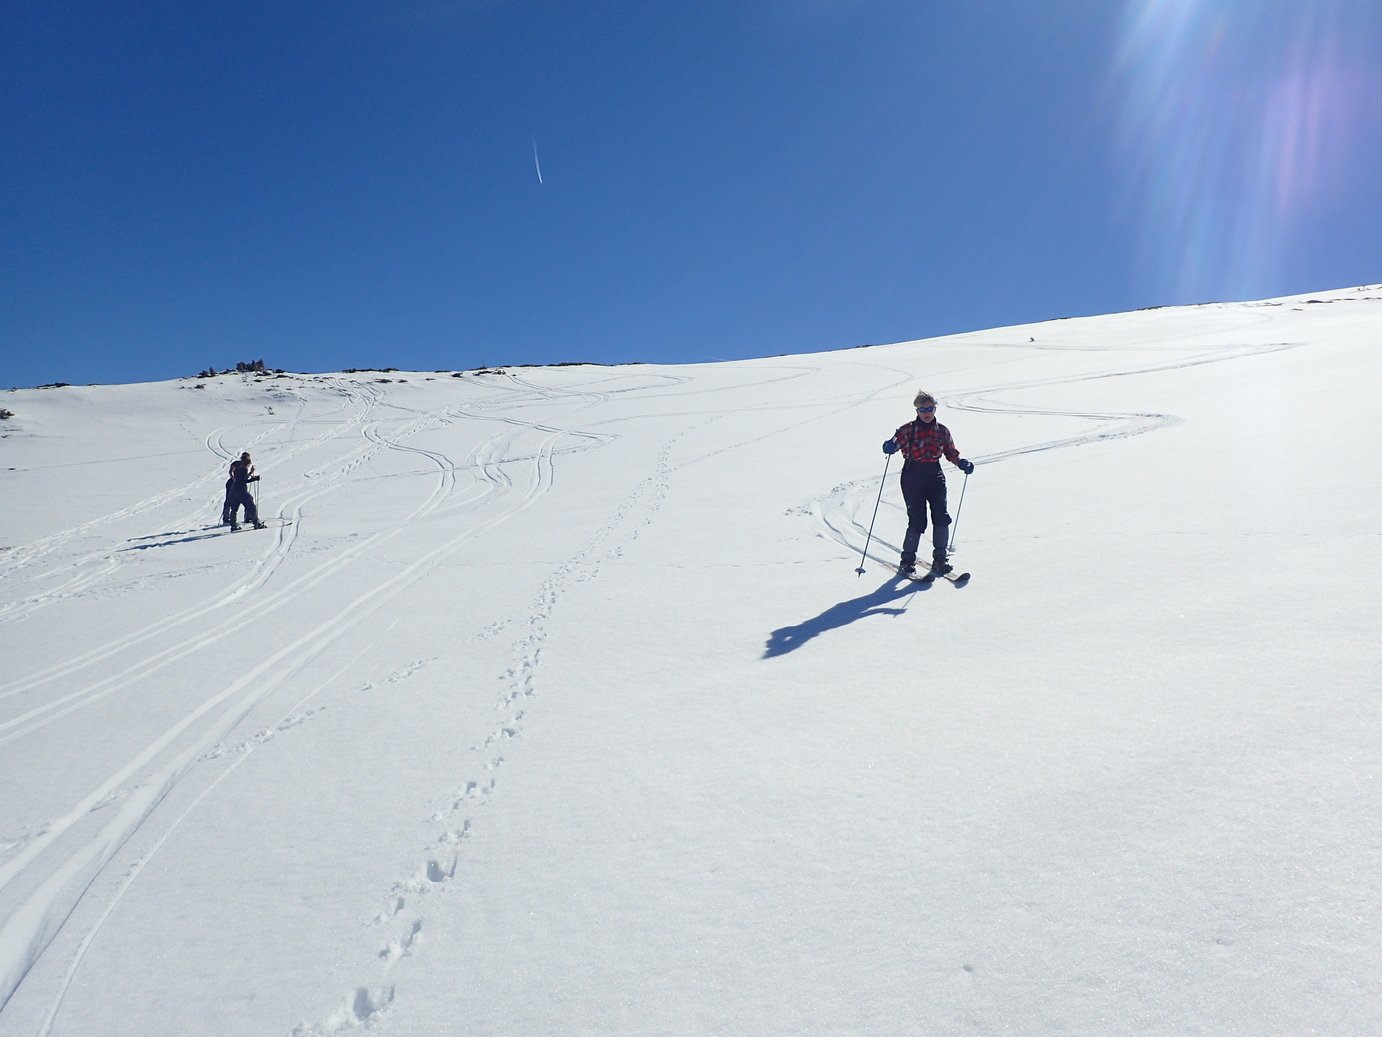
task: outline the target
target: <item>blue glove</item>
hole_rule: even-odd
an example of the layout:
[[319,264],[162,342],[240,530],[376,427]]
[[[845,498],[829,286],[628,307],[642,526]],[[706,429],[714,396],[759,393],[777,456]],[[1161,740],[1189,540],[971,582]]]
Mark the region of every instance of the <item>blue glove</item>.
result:
[[957,466],[964,474],[968,475],[972,473],[975,467],[973,463],[965,459],[962,459],[957,462]]
[[894,454],[898,449],[896,442],[892,439],[884,442],[882,449],[885,454]]

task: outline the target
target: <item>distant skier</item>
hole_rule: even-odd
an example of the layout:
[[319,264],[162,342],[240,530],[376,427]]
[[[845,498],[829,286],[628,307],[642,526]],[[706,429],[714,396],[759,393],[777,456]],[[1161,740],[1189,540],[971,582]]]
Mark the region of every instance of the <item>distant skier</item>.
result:
[[932,527],[933,553],[931,571],[942,574],[953,570],[945,555],[951,519],[947,511],[946,481],[939,462],[942,455],[967,475],[973,471],[974,465],[960,456],[947,427],[936,421],[936,399],[924,390],[914,398],[917,419],[901,427],[881,447],[886,454],[902,451],[904,461],[900,482],[908,516],[908,525],[902,548],[899,572],[909,575],[915,572],[919,542],[927,526],[927,512],[929,508]]
[[239,460],[231,466],[231,489],[229,517],[232,532],[241,529],[237,521],[239,508],[242,504],[245,509],[245,520],[258,529],[265,528],[265,523],[259,519],[257,508],[249,489],[249,483],[259,481],[249,452],[243,452]]

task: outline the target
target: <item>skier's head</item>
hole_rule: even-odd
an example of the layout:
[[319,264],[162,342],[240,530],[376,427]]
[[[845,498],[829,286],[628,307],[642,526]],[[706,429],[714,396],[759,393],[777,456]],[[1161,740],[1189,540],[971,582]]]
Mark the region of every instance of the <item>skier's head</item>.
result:
[[240,459],[244,462],[248,462],[252,459],[250,453],[246,451],[247,452],[243,452]]
[[914,399],[914,406],[922,418],[929,420],[933,419],[937,406],[936,399],[930,393],[920,390]]

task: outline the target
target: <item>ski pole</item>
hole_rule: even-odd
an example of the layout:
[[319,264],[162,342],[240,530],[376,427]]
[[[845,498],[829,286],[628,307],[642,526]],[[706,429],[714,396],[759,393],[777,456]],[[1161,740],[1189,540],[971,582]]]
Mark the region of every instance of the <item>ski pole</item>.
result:
[[886,481],[886,477],[892,454],[886,456],[884,471],[879,491],[864,548],[861,554],[861,566],[855,571],[861,576],[865,573],[864,563],[871,536],[882,494]]
[[954,546],[955,536],[962,507],[969,474],[966,472],[959,502],[958,502],[955,516],[951,526],[949,543],[946,550],[946,554],[952,554],[955,550]]

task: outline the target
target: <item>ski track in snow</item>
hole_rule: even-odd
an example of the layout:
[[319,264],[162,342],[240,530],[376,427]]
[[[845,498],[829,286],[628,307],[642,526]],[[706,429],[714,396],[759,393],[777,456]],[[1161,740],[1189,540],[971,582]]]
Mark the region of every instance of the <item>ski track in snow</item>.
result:
[[[235,634],[247,624],[286,604],[383,542],[439,511],[479,511],[480,517],[392,577],[197,706],[63,814],[10,839],[8,856],[0,866],[0,894],[20,877],[41,871],[48,876],[23,898],[0,930],[0,1010],[69,916],[97,874],[147,821],[170,790],[263,700],[328,647],[477,536],[531,506],[551,486],[553,453],[566,431],[515,420],[480,444],[466,464],[457,467],[445,454],[405,446],[401,440],[461,413],[422,416],[399,436],[384,435],[378,423],[353,422],[365,443],[342,461],[313,471],[316,484],[281,509],[300,520],[302,505],[356,471],[373,455],[385,449],[408,451],[430,462],[437,478],[429,497],[400,523],[342,551],[273,592],[254,594],[256,609],[207,624],[207,617],[226,601],[259,592],[278,564],[261,565],[248,580],[228,590],[217,603],[145,628],[43,672],[5,685],[0,697],[12,697],[54,679],[87,670],[107,671],[112,657],[176,626],[202,620],[198,636],[138,658],[122,669],[0,723],[0,745],[19,739],[100,699],[124,689],[183,656]],[[536,454],[527,459],[532,475],[527,485],[516,489],[505,468],[515,462],[509,451],[519,435],[532,429],[546,433]],[[478,490],[458,504],[451,500],[456,470],[472,468],[479,472]],[[388,1001],[354,992],[341,1021],[357,1017],[361,1005],[375,1011]],[[84,833],[74,846],[65,838],[60,861],[49,860],[58,839],[70,832]],[[428,881],[440,880],[446,868],[431,861],[423,872]],[[71,530],[69,538],[115,518],[109,517]],[[60,536],[43,543],[43,552],[54,550]],[[608,437],[590,436],[590,444],[603,443]],[[367,411],[379,401],[372,392]],[[325,439],[340,434],[339,425]]]
[[257,749],[281,733],[301,725],[325,707],[308,708],[308,703],[323,690],[329,687],[359,659],[363,649],[334,673],[315,687],[294,706],[292,710],[273,727],[230,749],[219,747],[206,755],[209,760],[229,754],[237,758],[210,782],[179,816],[166,827],[159,837],[129,869],[122,882],[106,903],[100,914],[84,935],[53,998],[38,1037],[47,1037],[57,1017],[67,993],[90,947],[127,890],[131,887],[145,867],[185,819]]

